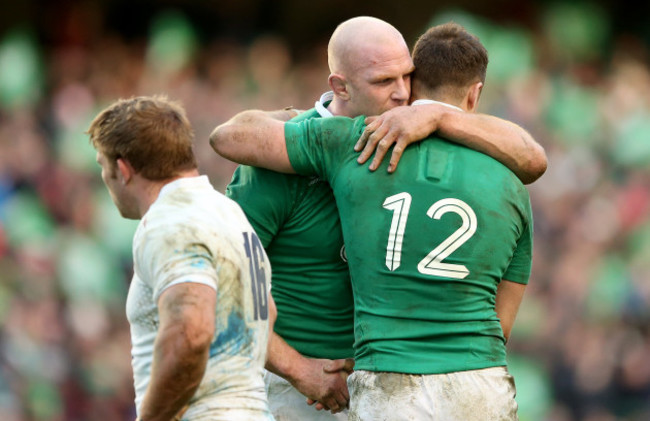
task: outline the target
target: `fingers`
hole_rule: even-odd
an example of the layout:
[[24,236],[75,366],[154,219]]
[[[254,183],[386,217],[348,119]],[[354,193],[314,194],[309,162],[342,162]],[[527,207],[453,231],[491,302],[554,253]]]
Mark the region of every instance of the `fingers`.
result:
[[340,399],[344,402],[345,402],[346,407],[349,406],[350,395],[349,392],[347,385],[347,383],[346,381],[345,387],[340,390],[339,393],[341,394]]
[[[374,128],[374,122],[373,125],[368,126],[364,132],[364,134],[372,129],[372,133],[368,137],[363,150],[357,160],[358,163],[362,164],[366,162],[373,154],[378,143],[380,139],[384,138],[387,132],[387,129],[384,124]],[[377,120],[378,123],[381,120]]]
[[367,126],[366,128],[359,139],[358,140],[354,147],[354,151],[357,152],[361,151],[367,142],[368,138],[369,137],[371,133],[368,129]]
[[[398,134],[391,131],[383,135],[381,140],[377,144],[373,160],[368,168],[372,171],[376,170],[379,166],[384,158],[389,149],[395,142],[397,138]],[[376,131],[370,138],[371,143],[373,138],[380,131]]]
[[340,412],[347,408],[349,408],[349,396],[346,396],[347,392],[347,388],[344,393],[341,391],[337,392],[336,397],[336,406],[332,405],[333,406],[329,408],[333,414]]
[[306,401],[309,406],[310,406],[314,405],[314,409],[318,411],[325,410],[331,410],[320,402],[309,398],[307,398]]
[[323,371],[326,373],[335,373],[339,371],[344,371],[349,374],[353,372],[353,369],[356,361],[352,358],[348,358],[344,359],[331,360],[323,365]]
[[355,365],[355,361],[354,358],[346,358],[345,361],[344,365],[342,369],[342,370],[348,372],[346,373],[351,374],[353,371]]
[[346,363],[346,359],[339,359],[335,360],[331,360],[327,362],[323,365],[323,371],[326,373],[335,373],[344,369]]
[[349,407],[349,403],[350,395],[347,386],[347,379],[354,366],[354,359],[353,358],[343,359],[324,361],[321,367],[323,374],[321,388],[319,391],[315,391],[311,398],[306,399],[307,404],[312,406],[317,410],[327,410],[335,414],[344,410]]
[[367,117],[365,120],[366,127],[360,138],[358,140],[353,149],[357,152],[361,151],[365,146],[369,136],[372,134],[378,125],[377,123],[373,123],[379,118],[376,116],[372,117]]
[[347,389],[344,394],[342,391],[335,392],[333,396],[330,396],[316,403],[315,408],[317,410],[329,410],[333,414],[339,413],[345,409],[349,408],[349,396],[345,396],[347,395]]
[[389,164],[388,168],[388,172],[391,173],[395,171],[399,161],[405,149],[404,145],[398,141],[397,141],[393,149],[393,150]]
[[325,407],[327,409],[338,412],[343,409],[348,407],[349,401],[349,393],[345,384],[343,386],[335,390],[330,390],[328,394],[322,397],[318,403]]

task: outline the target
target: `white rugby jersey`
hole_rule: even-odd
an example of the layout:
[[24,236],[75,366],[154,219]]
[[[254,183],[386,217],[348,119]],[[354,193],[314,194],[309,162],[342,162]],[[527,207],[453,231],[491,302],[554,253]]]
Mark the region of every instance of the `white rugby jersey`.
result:
[[132,359],[136,397],[136,409],[138,413],[150,379],[154,343],[159,323],[157,302],[163,290],[178,283],[189,282],[201,283],[214,289],[217,295],[216,326],[205,375],[182,419],[235,419],[234,414],[241,414],[241,419],[258,420],[272,419],[267,404],[263,380],[263,374],[268,336],[268,307],[267,294],[270,288],[271,271],[268,259],[256,234],[238,205],[213,189],[206,176],[178,179],[164,186],[158,197],[141,220],[133,240],[134,275],[127,298],[126,310],[131,329]]

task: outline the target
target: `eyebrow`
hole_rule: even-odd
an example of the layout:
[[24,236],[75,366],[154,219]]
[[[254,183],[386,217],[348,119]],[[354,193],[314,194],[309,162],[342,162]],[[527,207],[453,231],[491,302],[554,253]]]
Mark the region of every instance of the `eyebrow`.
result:
[[406,76],[410,76],[414,72],[415,68],[414,66],[410,68],[408,72],[403,73],[398,76],[397,75],[385,74],[380,74],[373,76],[375,77],[370,78],[370,82],[379,82],[385,80],[391,80]]

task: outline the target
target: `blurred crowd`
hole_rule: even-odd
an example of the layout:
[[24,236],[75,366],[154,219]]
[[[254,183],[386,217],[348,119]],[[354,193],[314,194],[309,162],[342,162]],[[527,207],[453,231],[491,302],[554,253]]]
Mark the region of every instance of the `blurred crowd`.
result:
[[[180,12],[168,11],[153,16],[147,39],[129,40],[110,30],[90,46],[71,43],[42,47],[32,29],[22,26],[0,34],[0,412],[2,420],[134,420],[129,331],[123,307],[131,275],[131,239],[137,223],[121,219],[101,182],[95,154],[84,132],[95,113],[119,97],[163,93],[183,104],[194,127],[200,168],[222,192],[236,166],[213,153],[206,139],[213,128],[243,109],[309,108],[327,88],[326,41],[297,57],[283,38],[265,34],[246,42],[222,37],[200,41],[191,22]],[[491,55],[480,111],[518,122],[545,147],[550,164],[546,175],[529,187],[535,220],[534,264],[531,280],[508,347],[510,369],[516,378],[521,421],[598,421],[650,419],[650,129],[650,46],[631,34],[612,33],[604,13],[593,7],[582,8],[566,3],[545,8],[534,25],[500,24],[460,11],[437,13],[430,24],[455,19],[481,38]]]

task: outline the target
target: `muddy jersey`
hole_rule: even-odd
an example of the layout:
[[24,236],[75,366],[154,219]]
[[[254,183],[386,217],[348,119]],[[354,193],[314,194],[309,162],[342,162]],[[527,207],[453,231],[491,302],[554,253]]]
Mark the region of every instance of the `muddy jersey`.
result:
[[388,158],[374,173],[356,162],[358,155],[352,149],[364,128],[364,116],[354,119],[336,117],[285,124],[285,135],[291,165],[299,174],[319,174],[332,186],[339,210],[351,274],[355,309],[355,369],[421,374],[445,373],[506,365],[504,336],[495,309],[496,290],[501,278],[526,285],[530,273],[532,241],[532,214],[527,190],[509,169],[486,155],[442,139],[427,139],[406,149],[394,174],[387,173]]
[[136,396],[136,408],[138,412],[150,380],[154,346],[159,324],[158,300],[162,292],[179,283],[189,282],[207,285],[216,296],[215,330],[205,374],[184,415],[183,419],[240,419],[271,420],[264,390],[263,373],[268,335],[268,306],[267,293],[271,274],[269,262],[259,239],[237,204],[214,190],[205,176],[178,179],[164,186],[159,195],[140,222],[133,240],[134,274],[127,298],[127,316],[131,326],[133,371]]
[[[310,357],[335,359],[352,357],[353,351],[353,301],[338,212],[332,191],[328,183],[317,176],[308,177],[284,174],[249,166],[238,166],[225,193],[240,205],[258,234],[267,252],[273,268],[272,294],[278,310],[278,317],[274,327],[275,332],[300,353]],[[316,108],[308,111],[291,121],[300,121],[324,116],[328,112],[319,101]]]

